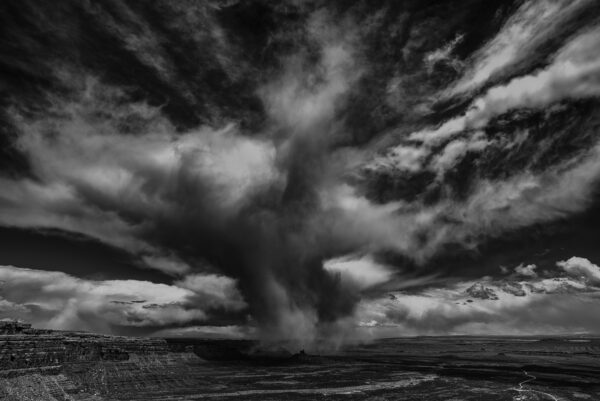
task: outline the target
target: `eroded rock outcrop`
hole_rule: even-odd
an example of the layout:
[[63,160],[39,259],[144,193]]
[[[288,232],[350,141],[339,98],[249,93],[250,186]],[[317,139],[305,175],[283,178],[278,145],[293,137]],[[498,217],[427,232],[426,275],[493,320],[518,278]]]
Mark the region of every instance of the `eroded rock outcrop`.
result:
[[135,383],[135,388],[156,386],[157,381],[173,380],[189,375],[195,365],[202,363],[201,359],[188,349],[171,349],[166,340],[157,338],[139,338],[102,335],[90,333],[46,330],[35,329],[24,322],[0,320],[0,400],[103,400],[105,396],[113,396],[122,392],[130,398],[131,383]]
[[118,361],[128,360],[130,354],[166,354],[169,350],[166,341],[162,339],[121,337],[103,335],[81,332],[73,332],[31,329],[31,325],[18,322],[9,322],[5,321],[0,323],[0,375],[19,374],[13,370],[50,367],[67,363],[92,362],[103,360]]

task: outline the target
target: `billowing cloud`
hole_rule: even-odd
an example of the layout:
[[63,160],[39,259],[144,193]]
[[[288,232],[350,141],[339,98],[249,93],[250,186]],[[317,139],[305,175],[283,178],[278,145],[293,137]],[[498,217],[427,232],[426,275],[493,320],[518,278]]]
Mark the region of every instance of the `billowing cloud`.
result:
[[237,310],[241,309],[245,306],[245,302],[238,290],[236,281],[225,276],[214,274],[193,274],[187,276],[183,279],[175,282],[174,285],[178,287],[190,290],[194,293],[194,304],[200,305],[204,308],[215,309],[221,308],[233,310]]
[[536,268],[538,267],[534,264],[532,264],[526,265],[521,264],[514,269],[516,273],[522,276],[537,277]]
[[[76,278],[61,272],[27,269],[10,266],[0,266],[0,295],[2,299],[0,305],[4,314],[25,319],[40,327],[73,330],[93,330],[108,333],[118,333],[128,327],[148,327],[147,332],[151,332],[155,327],[176,326],[184,326],[210,320],[212,311],[239,311],[245,308],[246,304],[239,293],[234,280],[223,276],[209,275],[204,276],[198,275],[191,276],[174,285],[158,284],[146,281],[130,280],[114,280],[98,281]],[[202,303],[197,302],[198,297],[202,299]]]
[[[275,148],[264,140],[241,136],[233,124],[216,131],[206,127],[180,135],[158,109],[144,104],[122,103],[127,95],[120,90],[88,79],[82,82],[84,92],[67,104],[55,98],[54,113],[33,122],[14,115],[21,132],[16,143],[28,157],[38,179],[15,180],[0,178],[5,190],[1,196],[3,207],[0,211],[0,220],[4,225],[34,228],[55,228],[83,234],[143,256],[142,260],[147,266],[172,274],[182,273],[188,270],[185,264],[143,239],[145,231],[150,230],[157,216],[175,218],[180,211],[189,207],[203,209],[204,213],[223,217],[234,214],[241,208],[254,191],[279,181],[279,174],[275,166]],[[132,130],[144,130],[144,135],[134,132],[122,132],[127,124]],[[106,117],[98,119],[96,114],[101,112]]]
[[600,286],[600,267],[594,264],[585,258],[577,257],[573,257],[565,261],[561,261],[557,262],[557,266],[561,267],[562,269],[570,275],[576,277],[582,277],[589,281],[591,284],[595,285]]
[[447,286],[407,292],[395,292],[390,296],[362,301],[358,309],[359,325],[372,334],[378,336],[440,334],[495,334],[499,333],[540,334],[554,333],[558,334],[578,332],[593,333],[600,329],[590,310],[598,307],[600,299],[598,290],[588,286],[584,279],[560,277],[540,278],[530,276],[523,280],[508,279],[496,280],[486,277],[476,281],[468,281],[456,282]]
[[[50,228],[79,233],[127,251],[137,257],[141,265],[176,277],[175,286],[196,293],[187,300],[198,304],[198,308],[182,308],[172,303],[159,303],[143,310],[157,314],[176,309],[200,319],[203,309],[216,303],[224,308],[242,303],[236,287],[210,272],[218,271],[235,278],[257,326],[273,341],[283,338],[308,344],[318,336],[321,322],[330,327],[337,319],[351,314],[359,289],[325,272],[322,261],[358,240],[331,232],[326,221],[333,216],[316,195],[338,179],[338,165],[327,157],[335,151],[332,146],[344,133],[336,113],[361,71],[353,49],[352,24],[331,25],[327,12],[315,12],[305,27],[311,48],[301,49],[284,59],[284,69],[259,88],[269,122],[261,131],[251,133],[232,123],[216,128],[205,126],[184,130],[175,126],[161,108],[132,100],[131,92],[78,72],[58,70],[70,94],[48,95],[48,109],[30,114],[18,108],[9,110],[18,132],[15,143],[31,165],[32,177],[1,178],[3,186],[10,189],[1,195],[0,224],[25,228]],[[308,52],[317,49],[318,57]]]

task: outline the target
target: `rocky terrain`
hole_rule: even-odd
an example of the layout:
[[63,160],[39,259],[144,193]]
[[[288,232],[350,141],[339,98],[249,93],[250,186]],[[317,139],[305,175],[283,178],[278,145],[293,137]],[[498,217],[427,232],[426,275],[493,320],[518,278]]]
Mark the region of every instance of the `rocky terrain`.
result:
[[427,337],[384,340],[323,355],[291,354],[281,349],[260,351],[252,341],[115,337],[88,333],[32,329],[30,325],[12,321],[0,322],[0,400],[72,401],[79,400],[168,400],[231,399],[278,400],[285,399],[404,400],[550,400],[597,399],[600,395],[600,339],[590,337],[556,338],[478,337]]
[[[194,372],[194,365],[200,363],[201,359],[184,348],[177,352],[171,352],[165,339],[119,337],[80,332],[72,332],[34,329],[28,324],[12,321],[2,321],[0,325],[0,400],[104,400],[102,395],[119,394],[120,399],[135,399],[135,395],[141,387],[151,392],[178,377],[183,380]],[[142,399],[149,399],[141,391]],[[171,378],[165,381],[162,376]]]

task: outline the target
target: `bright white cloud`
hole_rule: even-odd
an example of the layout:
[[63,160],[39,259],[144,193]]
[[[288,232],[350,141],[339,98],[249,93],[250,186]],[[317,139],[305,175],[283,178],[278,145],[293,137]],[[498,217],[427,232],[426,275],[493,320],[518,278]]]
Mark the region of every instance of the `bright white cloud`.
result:
[[538,267],[534,264],[532,264],[526,265],[521,264],[514,269],[516,273],[522,276],[537,277],[536,268]]
[[[449,119],[435,128],[429,128],[411,133],[408,138],[412,141],[419,141],[419,144],[401,144],[387,151],[385,155],[377,157],[366,168],[377,170],[401,170],[412,172],[431,170],[442,172],[452,167],[468,149],[481,150],[494,142],[482,138],[480,130],[485,127],[492,118],[517,108],[540,108],[565,99],[576,99],[600,96],[600,55],[594,50],[600,47],[600,29],[596,27],[580,33],[568,41],[553,57],[547,67],[531,74],[515,78],[506,84],[493,87],[474,100],[465,114]],[[425,163],[437,145],[458,135],[465,134],[464,138],[457,139],[447,144],[442,154],[431,158],[431,164]],[[515,143],[509,143],[502,146],[510,147]]]
[[433,130],[427,130],[416,132],[410,135],[410,139],[428,142],[437,143],[467,129],[479,129],[485,127],[491,118],[515,108],[527,107],[532,108],[539,108],[567,98],[581,98],[592,97],[600,95],[600,56],[596,50],[600,45],[600,28],[595,28],[581,34],[570,41],[555,55],[550,65],[546,68],[533,74],[515,78],[507,84],[493,87],[472,103],[468,111],[463,115],[449,120]]
[[478,88],[485,83],[496,74],[500,73],[531,55],[533,51],[554,35],[552,34],[557,30],[576,13],[588,6],[593,5],[593,0],[577,0],[573,1],[553,0],[540,0],[531,2],[525,2],[506,23],[496,37],[476,53],[471,67],[466,72],[464,76],[450,92],[454,94]]
[[356,315],[358,325],[369,329],[371,334],[379,337],[409,335],[486,334],[490,335],[509,334],[535,334],[583,332],[594,333],[600,331],[600,326],[594,316],[594,310],[600,306],[600,300],[597,289],[589,288],[584,281],[561,277],[540,279],[536,277],[529,277],[525,280],[494,280],[487,277],[477,281],[460,282],[441,288],[431,288],[415,292],[393,292],[394,297],[383,296],[376,299],[364,300],[359,304]]
[[[57,329],[88,330],[107,332],[113,332],[115,326],[136,327],[175,325],[195,323],[209,319],[211,311],[217,309],[236,311],[243,309],[246,305],[237,290],[235,281],[226,277],[211,275],[204,276],[196,275],[173,285],[161,284],[136,280],[116,280],[96,281],[77,278],[61,272],[27,269],[10,266],[0,266],[1,295],[2,299],[0,305],[13,317],[19,317],[31,322],[37,326]],[[185,286],[192,281],[195,286]]]
[[205,308],[221,308],[233,310],[238,310],[244,307],[245,303],[237,287],[237,282],[228,277],[215,274],[192,274],[174,283],[175,286],[193,291],[197,300],[197,304]]
[[557,262],[557,266],[561,267],[566,272],[570,275],[576,277],[583,277],[588,280],[594,285],[600,285],[600,267],[594,264],[586,258],[577,257],[573,257],[565,261],[561,261]]
[[328,260],[324,264],[324,269],[333,274],[339,274],[342,280],[348,282],[362,290],[381,284],[388,282],[392,278],[393,274],[391,269],[378,263],[369,255],[359,256],[349,255],[351,256],[342,257]]

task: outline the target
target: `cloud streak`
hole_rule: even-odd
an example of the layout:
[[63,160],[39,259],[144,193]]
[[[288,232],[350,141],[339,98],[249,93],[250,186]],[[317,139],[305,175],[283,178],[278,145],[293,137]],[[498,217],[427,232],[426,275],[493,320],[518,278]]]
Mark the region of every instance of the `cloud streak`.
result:
[[[458,244],[468,249],[474,248],[487,238],[496,237],[505,232],[567,216],[584,211],[591,205],[600,174],[598,146],[580,150],[569,158],[546,167],[544,171],[514,171],[499,179],[473,173],[466,193],[458,195],[447,177],[455,176],[457,167],[469,154],[474,161],[472,169],[495,151],[509,152],[529,140],[527,130],[521,131],[514,137],[493,136],[486,131],[491,120],[513,110],[539,108],[567,99],[585,99],[600,96],[600,59],[594,49],[600,45],[600,30],[594,26],[571,38],[553,57],[549,66],[532,74],[516,78],[504,85],[492,87],[474,100],[465,114],[448,120],[433,130],[427,129],[412,133],[399,144],[367,163],[364,169],[367,177],[384,175],[393,180],[410,183],[409,179],[419,174],[429,174],[429,179],[415,199],[396,199],[384,205],[362,198],[363,210],[368,209],[379,216],[369,222],[375,231],[387,234],[396,241],[387,241],[387,245],[421,263],[425,262],[449,244]],[[423,202],[424,194],[438,190],[439,195],[435,202]],[[580,132],[582,136],[593,135],[593,128],[588,132]],[[563,135],[560,131],[547,134],[552,137]]]
[[575,99],[598,96],[600,92],[600,59],[594,51],[600,43],[600,29],[594,28],[577,36],[569,42],[555,55],[547,68],[533,74],[515,78],[505,85],[494,86],[472,102],[470,107],[464,115],[449,120],[434,130],[428,130],[412,133],[408,138],[414,140],[420,140],[426,143],[441,141],[466,130],[477,130],[485,127],[491,118],[516,108],[539,108],[561,100],[571,98]]
[[[358,241],[352,234],[339,235],[326,226],[332,215],[317,194],[335,180],[339,166],[327,160],[342,132],[337,114],[352,83],[361,73],[353,48],[351,27],[332,26],[327,13],[317,12],[305,27],[312,47],[319,52],[316,60],[303,48],[284,60],[285,69],[260,89],[269,121],[263,131],[250,133],[232,123],[217,129],[205,126],[181,131],[157,107],[131,100],[129,91],[68,70],[59,72],[71,90],[68,96],[48,95],[49,108],[29,115],[15,107],[10,113],[19,133],[15,143],[31,164],[32,178],[1,178],[7,191],[1,195],[0,223],[23,228],[52,228],[82,234],[135,254],[140,265],[175,276],[174,289],[196,293],[182,309],[176,301],[159,303],[142,309],[150,316],[184,315],[179,320],[188,322],[205,317],[203,309],[217,303],[221,307],[240,304],[236,290],[213,273],[217,271],[235,279],[262,338],[271,341],[288,340],[292,347],[307,346],[319,340],[321,325],[330,332],[338,320],[351,314],[360,290],[323,269],[323,261]],[[155,324],[176,324],[165,318],[164,322],[157,317]],[[67,326],[71,315],[60,320]],[[197,310],[188,306],[196,302]]]

